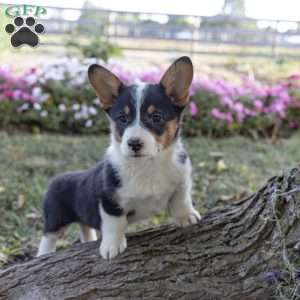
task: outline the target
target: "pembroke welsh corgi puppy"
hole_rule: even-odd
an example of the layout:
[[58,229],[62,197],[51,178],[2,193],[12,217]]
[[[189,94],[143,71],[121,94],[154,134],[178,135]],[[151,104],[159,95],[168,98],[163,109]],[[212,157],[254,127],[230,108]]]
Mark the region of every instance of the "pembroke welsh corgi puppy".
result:
[[137,84],[127,86],[116,76],[105,68],[96,64],[89,66],[88,75],[90,82],[98,97],[110,123],[111,131],[111,142],[102,161],[95,166],[87,170],[67,173],[54,178],[50,184],[44,200],[44,233],[38,251],[38,256],[55,251],[57,238],[62,231],[71,223],[78,222],[81,226],[81,242],[97,240],[96,230],[101,231],[102,240],[100,247],[100,253],[103,258],[110,259],[123,252],[127,247],[125,234],[127,225],[133,222],[151,217],[165,210],[174,218],[177,223],[183,226],[197,223],[201,217],[193,206],[191,195],[192,180],[191,175],[192,168],[189,157],[181,142],[180,135],[180,127],[184,109],[189,102],[189,88],[193,78],[193,66],[191,60],[187,57],[181,57],[172,64],[157,84]]

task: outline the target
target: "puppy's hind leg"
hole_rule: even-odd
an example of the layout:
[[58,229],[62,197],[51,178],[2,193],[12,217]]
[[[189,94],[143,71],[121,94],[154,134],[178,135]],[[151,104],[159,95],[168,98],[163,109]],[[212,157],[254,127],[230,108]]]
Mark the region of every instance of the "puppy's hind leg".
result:
[[97,235],[96,230],[86,225],[81,223],[80,226],[81,229],[80,238],[81,243],[89,242],[92,241],[96,241],[98,239]]
[[59,236],[59,234],[57,233],[47,233],[43,235],[43,236],[40,243],[37,255],[37,257],[46,254],[51,253],[56,251],[56,243]]
[[63,234],[65,231],[67,226],[64,226],[56,232],[49,232],[44,234],[41,240],[37,254],[37,257],[45,254],[52,253],[56,251],[56,245],[58,238],[60,238]]

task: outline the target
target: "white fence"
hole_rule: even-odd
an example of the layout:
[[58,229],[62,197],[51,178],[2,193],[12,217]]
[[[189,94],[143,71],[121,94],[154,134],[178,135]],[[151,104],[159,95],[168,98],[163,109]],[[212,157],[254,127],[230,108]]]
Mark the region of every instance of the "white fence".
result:
[[[209,54],[256,56],[279,56],[300,58],[300,21],[271,20],[243,18],[226,15],[219,15],[210,17],[202,16],[187,16],[147,13],[111,11],[93,8],[78,9],[70,8],[47,7],[47,15],[40,20],[45,26],[47,35],[64,35],[76,30],[83,35],[99,34],[120,44],[121,48],[144,51],[187,51],[180,46],[188,45],[189,52],[196,53],[206,53],[202,45],[217,45],[236,46],[244,51],[223,50],[219,51],[209,51]],[[145,40],[154,41],[165,41],[168,46],[162,47],[157,43],[146,43]],[[63,42],[59,41],[46,42],[47,45],[57,45]],[[137,44],[124,43],[124,41],[141,41]],[[250,51],[244,50],[250,47],[255,48]]]

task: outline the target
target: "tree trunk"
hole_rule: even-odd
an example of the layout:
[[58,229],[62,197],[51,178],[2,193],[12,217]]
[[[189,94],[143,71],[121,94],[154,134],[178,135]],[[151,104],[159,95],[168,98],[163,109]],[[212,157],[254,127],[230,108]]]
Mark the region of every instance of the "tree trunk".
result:
[[14,266],[0,272],[0,300],[34,300],[109,299],[205,299],[256,300],[274,299],[275,293],[293,292],[290,287],[284,290],[285,283],[296,284],[297,273],[293,266],[299,258],[300,222],[300,169],[295,168],[285,175],[271,178],[266,185],[253,195],[238,203],[211,211],[206,214],[200,224],[181,229],[170,224],[129,235],[127,251],[112,261],[101,260],[98,251],[99,242],[76,245],[64,251],[34,259],[26,263]]

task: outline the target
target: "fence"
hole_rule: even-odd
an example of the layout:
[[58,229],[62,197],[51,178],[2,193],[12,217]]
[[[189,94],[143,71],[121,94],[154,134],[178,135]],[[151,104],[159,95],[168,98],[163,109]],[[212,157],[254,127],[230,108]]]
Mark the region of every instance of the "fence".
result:
[[[45,25],[47,36],[63,36],[79,28],[79,35],[85,36],[93,34],[99,34],[119,44],[122,49],[140,51],[164,51],[189,52],[193,54],[237,55],[242,56],[261,56],[268,57],[281,56],[293,58],[300,58],[300,21],[272,20],[236,17],[228,15],[204,16],[191,16],[171,15],[156,13],[145,13],[112,11],[95,8],[84,8],[80,9],[70,8],[47,7],[47,16],[40,20]],[[57,46],[62,44],[62,39],[47,41],[47,38],[44,43],[48,46]],[[207,50],[205,46],[216,46]]]

